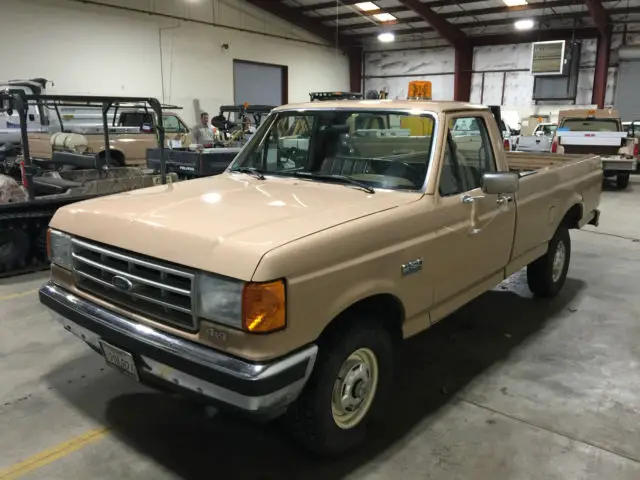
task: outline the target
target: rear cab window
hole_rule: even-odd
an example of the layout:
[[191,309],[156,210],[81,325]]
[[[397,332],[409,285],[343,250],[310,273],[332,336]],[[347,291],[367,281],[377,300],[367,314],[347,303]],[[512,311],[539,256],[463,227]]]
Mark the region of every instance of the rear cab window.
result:
[[568,118],[561,121],[560,130],[564,131],[587,132],[618,132],[622,130],[619,120],[615,119],[588,119]]

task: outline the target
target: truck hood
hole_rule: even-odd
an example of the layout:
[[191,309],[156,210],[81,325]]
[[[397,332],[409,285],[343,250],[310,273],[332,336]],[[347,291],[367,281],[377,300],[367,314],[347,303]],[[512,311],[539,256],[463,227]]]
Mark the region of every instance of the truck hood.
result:
[[350,186],[282,177],[270,177],[262,181],[243,174],[224,173],[218,176],[133,191],[76,203],[58,210],[51,222],[52,227],[83,238],[179,264],[244,280],[250,280],[262,256],[270,250],[322,230],[419,199],[421,193],[378,190],[374,195]]

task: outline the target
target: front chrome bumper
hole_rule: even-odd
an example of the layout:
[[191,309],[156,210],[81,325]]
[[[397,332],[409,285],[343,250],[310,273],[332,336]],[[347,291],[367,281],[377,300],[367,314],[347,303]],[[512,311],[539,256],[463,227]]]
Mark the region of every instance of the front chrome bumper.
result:
[[69,331],[83,340],[97,352],[101,352],[100,343],[101,339],[134,355],[141,382],[155,385],[159,382],[178,391],[187,390],[199,396],[249,412],[258,414],[271,412],[283,409],[298,397],[311,373],[317,353],[317,345],[310,345],[297,352],[271,362],[255,363],[233,357],[202,345],[138,323],[99,306],[76,295],[50,281],[39,290],[40,302],[53,311],[54,317]]

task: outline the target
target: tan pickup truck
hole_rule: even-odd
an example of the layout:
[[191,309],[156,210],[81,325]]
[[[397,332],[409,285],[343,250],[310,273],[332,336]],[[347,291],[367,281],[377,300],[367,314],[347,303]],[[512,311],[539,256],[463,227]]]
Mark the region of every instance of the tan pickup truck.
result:
[[[55,120],[55,115],[50,118],[52,124],[43,131],[29,133],[30,152],[32,157],[45,160],[50,159],[54,150],[82,153],[95,153],[104,154],[105,146],[101,115],[97,115],[94,123],[81,123],[71,114],[63,115],[64,129]],[[117,121],[109,126],[110,144],[110,162],[112,166],[146,166],[147,149],[158,148],[157,134],[150,129],[153,124],[152,113],[139,110],[125,110],[119,113]],[[162,114],[166,137],[167,147],[187,147],[191,142],[191,134],[189,129],[181,118],[175,113],[166,111]],[[76,114],[78,118],[83,114]]]
[[[82,202],[58,210],[50,225],[51,279],[40,291],[40,301],[53,311],[55,319],[105,357],[108,364],[142,382],[257,415],[272,416],[283,414],[295,437],[313,451],[325,454],[341,452],[362,440],[375,419],[384,414],[385,399],[393,391],[394,352],[400,341],[423,331],[525,266],[530,289],[541,298],[557,295],[566,280],[571,250],[569,230],[598,222],[602,172],[597,156],[505,154],[494,118],[488,109],[461,103],[412,101],[336,101],[284,106],[274,110],[224,174]],[[459,122],[468,123],[471,118],[478,124],[477,141],[450,134]],[[306,128],[293,128],[300,121]]]

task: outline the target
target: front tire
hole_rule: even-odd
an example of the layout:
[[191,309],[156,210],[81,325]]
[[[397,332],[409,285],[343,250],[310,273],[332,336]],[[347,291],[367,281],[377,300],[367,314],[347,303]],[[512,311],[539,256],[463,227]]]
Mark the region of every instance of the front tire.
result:
[[630,173],[625,173],[621,174],[618,174],[616,178],[616,185],[617,189],[621,190],[626,189],[629,183],[630,177]]
[[568,229],[564,226],[560,226],[549,243],[548,252],[527,266],[527,279],[529,288],[536,296],[549,298],[557,295],[564,285],[567,275],[570,262],[571,248],[571,243]]
[[344,319],[348,323],[342,328],[330,333],[321,341],[313,373],[304,391],[286,414],[286,420],[292,436],[307,449],[318,455],[336,455],[354,447],[363,441],[372,423],[381,416],[389,393],[392,387],[393,365],[393,343],[389,334],[376,322],[368,319],[369,324],[352,319]]

